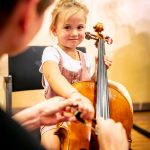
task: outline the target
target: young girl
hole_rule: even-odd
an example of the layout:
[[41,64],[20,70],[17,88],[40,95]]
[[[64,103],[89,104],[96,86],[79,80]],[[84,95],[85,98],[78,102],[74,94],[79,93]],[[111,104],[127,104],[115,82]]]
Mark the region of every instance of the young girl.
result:
[[[67,98],[72,98],[78,101],[79,110],[82,112],[81,117],[85,119],[90,119],[93,117],[94,113],[93,107],[88,99],[79,93],[72,85],[73,82],[82,81],[87,81],[91,80],[92,74],[92,62],[87,54],[77,50],[77,46],[83,41],[85,34],[86,21],[86,17],[88,13],[88,9],[85,5],[74,0],[60,0],[56,6],[52,13],[52,21],[50,27],[51,32],[57,37],[58,43],[55,45],[48,47],[46,47],[43,53],[42,60],[42,64],[39,71],[43,74],[43,83],[45,90],[45,97],[48,98],[58,95]],[[58,136],[54,134],[57,126],[45,126],[41,128],[41,142],[47,149],[58,150],[60,149],[60,141]],[[111,61],[105,59],[105,65],[106,63],[108,68],[110,64],[111,66]]]

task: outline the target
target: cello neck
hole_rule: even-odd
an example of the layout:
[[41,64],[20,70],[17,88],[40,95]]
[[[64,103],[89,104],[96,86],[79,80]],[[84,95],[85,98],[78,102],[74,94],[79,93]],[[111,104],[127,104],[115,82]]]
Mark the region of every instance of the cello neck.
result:
[[109,118],[109,103],[108,88],[107,71],[106,66],[104,62],[105,48],[105,41],[103,39],[99,38],[98,45],[98,66],[97,70],[98,68],[97,75],[97,82],[96,99],[96,118],[99,117],[101,117],[105,119]]
[[89,33],[91,32],[86,32],[85,34],[85,38],[89,40],[92,39],[96,40],[95,45],[98,49],[98,60],[97,77],[97,81],[96,98],[96,118],[99,117],[101,117],[105,119],[109,118],[109,105],[108,88],[107,72],[106,65],[104,64],[105,46],[105,42],[107,42],[107,44],[112,44],[112,39],[108,36],[104,36],[104,35],[100,33],[104,30],[103,25],[103,24],[99,22],[93,27],[96,33],[96,35]]

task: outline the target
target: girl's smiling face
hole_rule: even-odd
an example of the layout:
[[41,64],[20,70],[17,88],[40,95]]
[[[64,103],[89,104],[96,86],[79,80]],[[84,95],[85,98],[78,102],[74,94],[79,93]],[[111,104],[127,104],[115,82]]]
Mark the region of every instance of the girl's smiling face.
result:
[[53,33],[56,37],[57,36],[58,41],[58,45],[63,49],[76,49],[77,46],[83,41],[85,34],[85,27],[86,22],[85,15],[83,11],[79,11],[79,12],[75,14],[70,17],[64,22],[65,15],[64,14],[60,14],[58,17],[57,24],[55,28],[53,29]]

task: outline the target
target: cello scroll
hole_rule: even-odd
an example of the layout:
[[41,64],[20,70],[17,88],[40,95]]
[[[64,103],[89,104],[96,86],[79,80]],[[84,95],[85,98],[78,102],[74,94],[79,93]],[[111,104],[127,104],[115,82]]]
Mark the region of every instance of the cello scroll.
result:
[[96,33],[96,35],[89,33],[91,32],[86,32],[85,34],[85,38],[88,40],[92,39],[96,40],[95,45],[97,47],[98,47],[98,43],[100,37],[102,39],[106,42],[108,43],[106,44],[112,44],[113,41],[112,38],[111,38],[108,36],[104,36],[101,32],[104,30],[103,25],[103,24],[99,22],[93,27]]

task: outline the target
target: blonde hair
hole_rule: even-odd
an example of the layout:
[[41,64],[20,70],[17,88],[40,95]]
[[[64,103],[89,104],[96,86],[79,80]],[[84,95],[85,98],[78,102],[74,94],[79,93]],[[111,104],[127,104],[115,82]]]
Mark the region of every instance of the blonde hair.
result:
[[85,4],[81,3],[81,1],[77,0],[59,0],[59,2],[57,3],[55,8],[52,13],[52,19],[50,27],[50,31],[52,31],[53,27],[57,25],[57,21],[60,14],[63,13],[65,17],[64,20],[64,22],[73,15],[79,12],[79,11],[83,11],[85,15],[85,22],[87,19],[88,9]]

